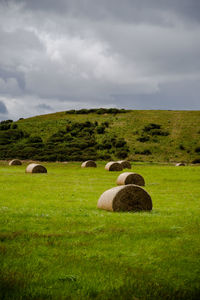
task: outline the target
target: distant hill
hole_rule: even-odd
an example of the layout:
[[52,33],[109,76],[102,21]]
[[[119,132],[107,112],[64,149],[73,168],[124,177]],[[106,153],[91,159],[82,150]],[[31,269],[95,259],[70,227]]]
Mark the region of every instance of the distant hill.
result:
[[0,159],[10,159],[16,157],[23,159],[32,159],[56,161],[95,159],[113,160],[126,158],[137,161],[168,162],[180,161],[191,162],[193,161],[200,162],[200,111],[173,111],[151,110],[128,110],[106,109],[95,109],[87,110],[83,109],[78,111],[73,110],[69,111],[37,116],[32,118],[22,119],[16,122],[1,122],[0,127]]

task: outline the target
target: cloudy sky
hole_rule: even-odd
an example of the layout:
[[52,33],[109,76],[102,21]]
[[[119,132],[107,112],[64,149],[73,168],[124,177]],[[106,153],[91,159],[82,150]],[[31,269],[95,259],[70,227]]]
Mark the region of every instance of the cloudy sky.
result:
[[69,109],[100,107],[117,107],[133,109],[180,109],[200,110],[200,0],[55,0],[0,0],[0,120],[10,118],[14,119]]

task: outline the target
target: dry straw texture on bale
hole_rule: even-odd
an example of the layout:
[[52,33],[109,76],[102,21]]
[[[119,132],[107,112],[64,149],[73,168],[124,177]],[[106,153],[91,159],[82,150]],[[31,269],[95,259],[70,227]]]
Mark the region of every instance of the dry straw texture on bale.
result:
[[185,166],[185,163],[177,163],[176,166]]
[[10,166],[15,165],[22,165],[22,162],[20,160],[16,159],[12,160],[9,162],[9,164]]
[[47,169],[43,166],[39,164],[32,163],[28,165],[26,169],[26,173],[47,173]]
[[117,162],[121,164],[123,169],[131,169],[131,163],[129,161],[123,160],[124,161],[119,161]]
[[117,179],[117,184],[119,185],[136,184],[134,185],[144,186],[145,184],[144,178],[139,174],[131,172],[125,172],[121,174],[120,174]]
[[120,164],[117,162],[116,162],[110,161],[112,162],[108,162],[105,167],[106,170],[111,171],[122,171],[123,169],[121,165],[122,164]]
[[112,188],[106,191],[100,196],[97,206],[98,208],[110,211],[135,211],[148,210],[152,210],[152,201],[150,196],[144,189],[139,186],[131,184],[129,185],[121,186]]
[[82,168],[89,167],[97,167],[96,163],[94,161],[90,160],[83,162],[81,166]]

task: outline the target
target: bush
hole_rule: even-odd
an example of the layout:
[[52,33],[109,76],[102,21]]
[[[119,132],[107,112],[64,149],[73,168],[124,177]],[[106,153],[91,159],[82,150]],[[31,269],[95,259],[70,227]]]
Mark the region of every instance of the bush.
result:
[[136,154],[147,155],[151,155],[152,153],[149,149],[145,149],[141,151],[136,150],[135,153]]
[[22,152],[23,153],[23,157],[22,157],[23,159],[30,158],[30,157],[33,158],[33,156],[37,154],[37,149],[34,147],[28,146],[24,148]]
[[105,127],[103,126],[97,126],[96,130],[98,134],[104,134],[105,130]]
[[66,134],[64,137],[64,142],[69,142],[73,140],[73,138],[70,134]]
[[125,146],[126,145],[126,141],[123,139],[118,139],[115,144],[116,149],[117,148],[121,148]]
[[24,132],[22,130],[14,129],[16,130],[10,129],[6,131],[0,131],[0,145],[4,145],[16,142],[18,140],[22,139],[24,136]]
[[155,136],[168,136],[169,134],[169,132],[165,131],[164,132],[161,128],[161,125],[153,123],[149,123],[151,124],[147,125],[143,128],[143,132],[148,132],[150,135]]
[[145,143],[143,142],[146,142],[150,140],[150,137],[148,136],[142,136],[138,138],[137,137],[137,141]]
[[111,159],[111,156],[108,154],[100,154],[99,153],[98,158],[103,160],[107,160]]
[[68,114],[75,114],[77,112],[74,110],[69,110],[64,113]]
[[92,113],[103,114],[107,113],[108,114],[125,113],[129,112],[130,110],[121,109],[113,108],[98,108],[94,109],[87,109],[73,110],[69,110],[64,113],[67,114],[88,114]]
[[103,126],[107,128],[109,127],[109,122],[103,122],[102,125]]
[[103,143],[98,145],[98,149],[102,150],[107,149],[111,149],[112,147],[112,143],[108,141],[103,141]]
[[13,120],[9,120],[11,119],[7,120],[4,120],[0,122],[0,124],[8,124],[13,122]]
[[88,114],[88,110],[86,109],[81,109],[77,111],[76,110],[76,114]]
[[153,123],[149,123],[151,124],[146,125],[143,129],[144,132],[148,132],[155,129],[160,129],[161,127],[161,125]]
[[16,124],[12,124],[11,128],[13,129],[17,129],[18,127],[18,125]]
[[192,163],[192,164],[196,164],[200,163],[200,158],[197,158],[193,160]]
[[185,148],[181,143],[179,146],[180,151],[181,150],[185,150]]
[[9,130],[11,128],[11,124],[1,124],[0,126],[0,130],[3,130],[1,131],[5,130]]
[[120,158],[125,159],[128,155],[128,151],[126,150],[120,150],[116,152],[117,159],[118,158]]
[[196,153],[200,153],[200,147],[196,147],[195,150]]
[[39,136],[32,136],[28,138],[27,142],[30,143],[42,143],[43,142],[41,137]]
[[151,131],[150,134],[153,136],[157,135],[158,137],[158,135],[161,136],[168,136],[169,134],[169,132],[156,129],[156,130]]

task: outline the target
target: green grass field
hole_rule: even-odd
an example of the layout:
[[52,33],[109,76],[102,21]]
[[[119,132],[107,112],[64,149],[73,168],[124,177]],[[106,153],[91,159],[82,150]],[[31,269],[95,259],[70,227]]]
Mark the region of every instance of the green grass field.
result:
[[137,299],[200,299],[200,240],[199,236],[200,224],[200,167],[196,166],[176,167],[169,165],[165,165],[138,163],[133,165],[132,170],[144,176],[146,183],[145,189],[150,193],[153,203],[153,212],[131,213],[113,213],[96,209],[98,199],[105,190],[115,186],[116,179],[120,172],[108,172],[104,170],[105,163],[99,161],[97,169],[80,169],[80,163],[54,163],[44,164],[48,170],[48,174],[25,174],[25,165],[17,167],[9,167],[6,162],[0,162],[0,299]]

